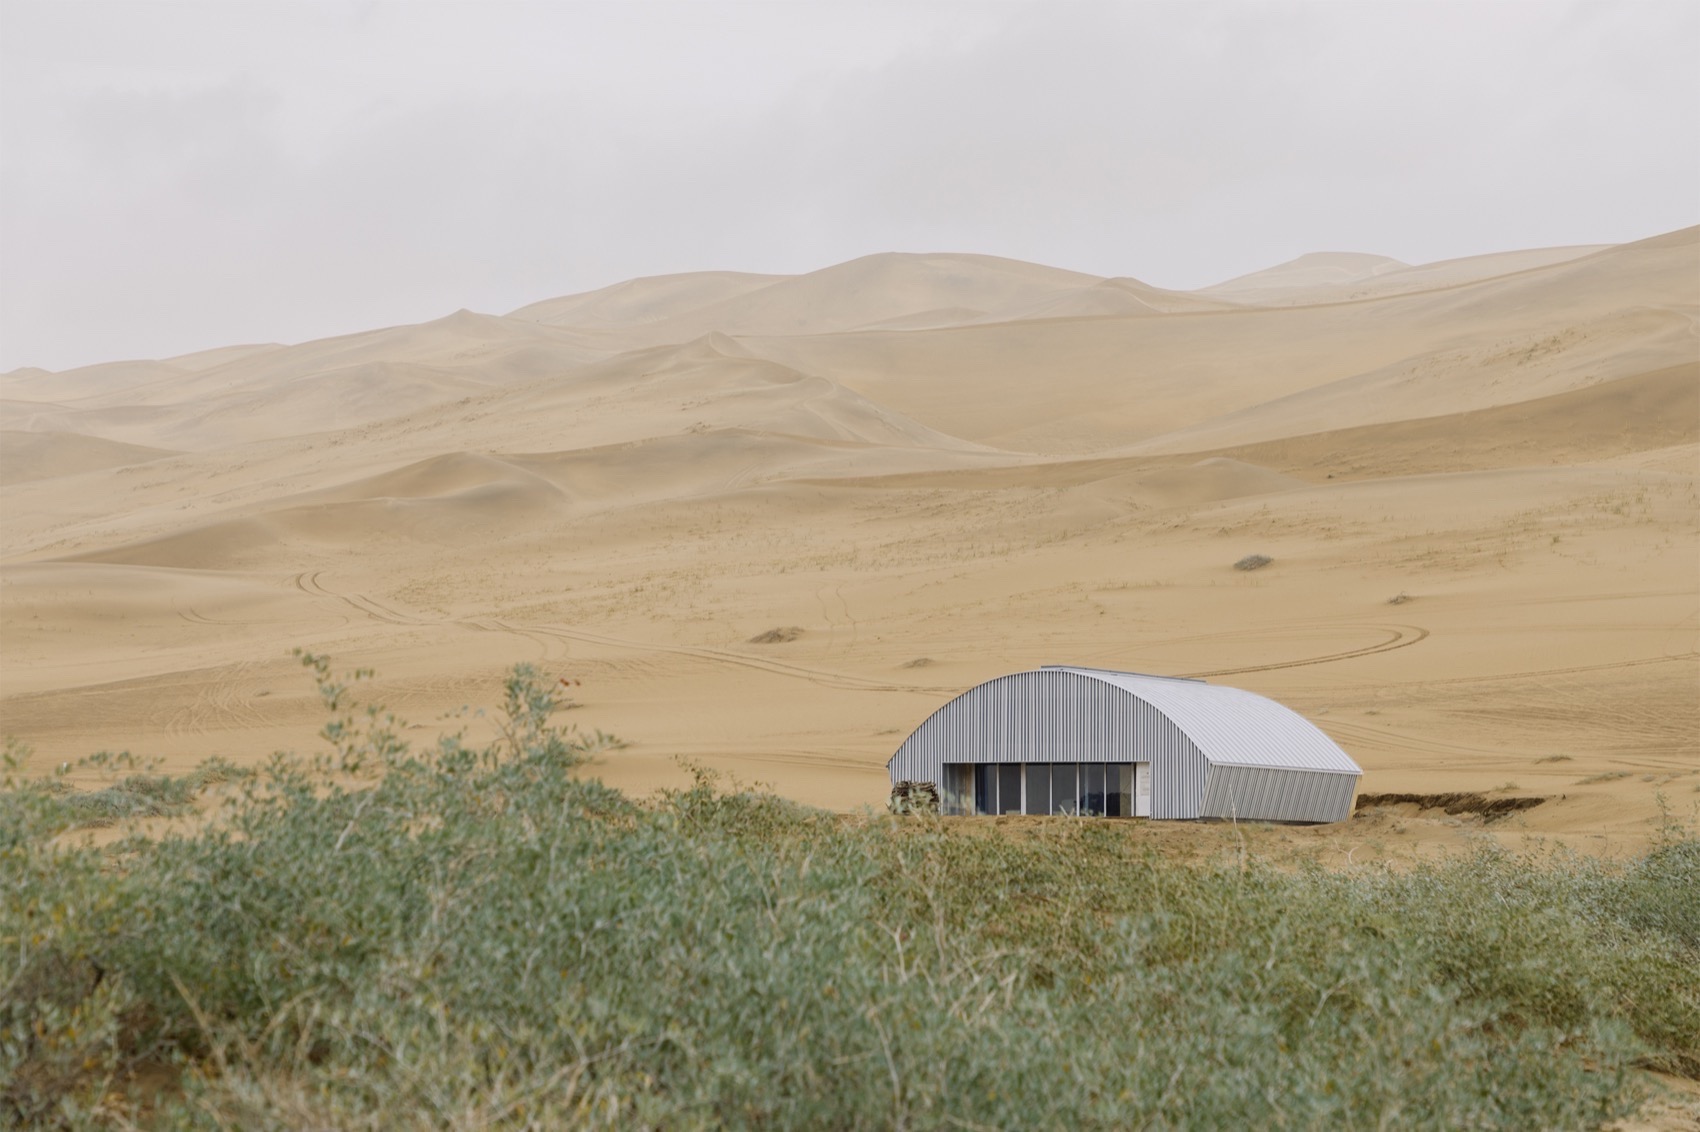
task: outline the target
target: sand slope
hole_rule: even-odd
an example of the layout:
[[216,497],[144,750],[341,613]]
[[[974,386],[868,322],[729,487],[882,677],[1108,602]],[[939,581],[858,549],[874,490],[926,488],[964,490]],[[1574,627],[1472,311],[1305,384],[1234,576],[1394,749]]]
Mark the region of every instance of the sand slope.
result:
[[73,433],[50,432],[0,431],[0,484],[19,483],[71,475],[146,462],[176,453],[167,449],[119,443]]
[[[494,315],[469,312],[317,342],[229,347],[176,358],[0,375],[0,704],[5,728],[55,762],[99,749],[130,749],[180,767],[208,754],[258,760],[277,747],[313,748],[321,709],[288,650],[302,647],[380,671],[376,689],[428,741],[440,728],[489,724],[444,713],[492,698],[504,668],[520,660],[575,681],[576,718],[627,739],[592,769],[637,793],[684,781],[681,755],[819,806],[852,808],[884,799],[884,761],[906,733],[954,692],[1011,668],[1061,661],[1203,676],[1275,695],[1316,720],[1365,766],[1367,791],[1537,793],[1551,800],[1500,825],[1424,813],[1318,833],[1317,850],[1364,859],[1537,834],[1610,854],[1645,844],[1662,796],[1681,814],[1700,798],[1700,229],[1604,248],[1535,249],[1411,267],[1377,255],[1319,253],[1192,293],[971,254],[876,255],[792,277],[712,271],[639,279]],[[1253,573],[1232,566],[1253,552],[1274,560]]]

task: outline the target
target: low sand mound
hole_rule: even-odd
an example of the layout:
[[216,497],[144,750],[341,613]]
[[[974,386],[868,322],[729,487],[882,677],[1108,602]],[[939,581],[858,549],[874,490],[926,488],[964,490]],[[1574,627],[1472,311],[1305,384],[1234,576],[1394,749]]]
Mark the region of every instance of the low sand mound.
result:
[[551,375],[606,356],[608,352],[572,331],[463,310],[426,323],[398,326],[259,351],[186,375],[181,374],[90,401],[91,407],[111,404],[195,406],[212,412],[223,399],[277,391],[293,383],[368,366],[395,367],[398,372],[427,370],[454,374],[486,384],[513,384]]
[[42,431],[0,431],[0,485],[55,478],[108,468],[141,463],[178,453],[172,450],[116,442],[75,433]]
[[37,423],[50,419],[58,419],[74,411],[66,405],[54,402],[12,398],[0,398],[0,421],[4,421],[7,431],[33,431],[41,428]]
[[361,548],[394,550],[407,543],[472,548],[531,530],[564,514],[558,491],[536,484],[490,483],[459,492],[422,499],[395,498],[367,499],[279,508],[259,515],[211,522],[159,538],[111,547],[69,557],[65,561],[115,563],[189,570],[233,570],[292,567],[328,558],[343,558]]
[[906,451],[876,445],[739,429],[713,429],[604,447],[552,453],[507,456],[502,458],[559,487],[579,509],[598,509],[720,495],[774,482],[858,474],[858,470],[873,475],[905,467],[903,461],[916,459]]
[[706,306],[722,303],[790,277],[779,275],[711,271],[638,278],[592,291],[541,301],[510,312],[508,318],[561,326],[605,329],[641,326],[679,317]]
[[920,311],[882,320],[854,329],[863,330],[913,330],[934,329],[972,324],[986,319],[991,316],[984,310],[966,307],[949,307]]
[[986,321],[1008,321],[1024,319],[1111,317],[1144,317],[1164,314],[1226,310],[1235,309],[1235,304],[1191,293],[1171,291],[1151,286],[1136,279],[1120,277],[1100,281],[1085,287],[1048,297],[1036,303],[1027,303],[994,312],[986,317]]
[[[1275,277],[1266,278],[1260,286],[1223,291],[1225,283],[1197,292],[1258,305],[1279,307],[1355,301],[1448,288],[1488,280],[1578,259],[1608,249],[1614,245],[1580,245],[1573,246],[1512,251],[1460,258],[1372,273],[1307,283],[1299,279],[1282,283]],[[1262,272],[1246,278],[1256,280]]]
[[180,419],[180,412],[169,407],[119,405],[107,408],[91,408],[16,401],[0,402],[0,417],[6,430],[13,431],[70,433],[146,447],[172,448],[170,444],[161,442],[161,432]]
[[[121,564],[49,562],[0,566],[8,653],[30,655],[32,664],[7,664],[5,684],[8,696],[54,687],[71,674],[78,680],[110,688],[115,681],[158,673],[163,658],[184,666],[204,665],[208,641],[232,648],[246,661],[287,657],[279,635],[292,636],[314,622],[337,621],[313,610],[301,591],[272,579]],[[29,727],[32,716],[55,714],[50,707],[21,705],[15,698],[7,704],[7,731]],[[84,701],[70,712],[72,726],[101,716]],[[211,678],[202,671],[174,684],[204,691]],[[162,709],[156,693],[147,713],[155,727],[174,710]],[[154,753],[153,738],[131,735],[126,745]],[[89,656],[87,639],[99,640],[98,659]]]
[[396,469],[327,489],[302,499],[315,503],[338,503],[390,499],[428,499],[452,497],[493,485],[506,484],[525,485],[546,483],[533,473],[506,459],[470,452],[451,452],[406,465]]
[[188,404],[177,408],[177,420],[156,424],[153,431],[162,439],[189,449],[219,448],[262,440],[357,427],[488,392],[491,386],[469,374],[401,363],[367,362],[303,378],[278,386],[264,386],[240,391],[212,400],[208,409]]
[[473,453],[450,453],[322,490],[288,497],[261,511],[209,521],[166,536],[123,544],[71,556],[67,561],[116,563],[195,570],[227,570],[310,562],[326,555],[341,556],[357,549],[411,543],[468,547],[527,532],[566,514],[566,496],[554,483],[514,464]]
[[771,483],[862,473],[874,474],[929,465],[933,452],[854,441],[735,429],[715,429],[564,452],[506,455],[453,452],[320,490],[284,498],[261,511],[215,519],[169,535],[80,553],[66,560],[209,570],[245,569],[258,564],[307,563],[363,547],[410,542],[447,546],[533,535],[575,514],[728,495]]
[[278,343],[258,343],[219,347],[171,357],[163,360],[168,364],[189,372],[197,372],[222,366],[241,360],[251,360],[263,354],[287,348]]
[[1246,302],[1277,300],[1290,293],[1355,283],[1409,269],[1409,265],[1389,257],[1361,253],[1324,252],[1306,254],[1280,264],[1202,288],[1199,293]]
[[1601,383],[1555,395],[1492,408],[1297,436],[1234,448],[1233,455],[1260,463],[1343,479],[1604,461],[1638,452],[1666,450],[1700,440],[1700,363],[1688,363]]
[[25,400],[67,402],[105,395],[121,394],[157,381],[180,379],[196,370],[191,366],[153,359],[104,363],[58,372],[32,368],[11,371],[0,376],[0,391],[5,397]]
[[1490,254],[1436,262],[1355,281],[1349,284],[1293,291],[1266,305],[1352,301],[1448,288],[1511,275],[1577,259],[1608,249],[1612,245],[1585,245]]
[[887,253],[869,256],[778,282],[660,324],[667,332],[690,337],[713,329],[732,334],[795,335],[849,330],[929,311],[956,308],[990,310],[1040,299],[1050,294],[1092,284],[1097,277],[1018,261],[980,255]]
[[690,431],[753,431],[836,442],[929,450],[940,453],[984,454],[988,449],[924,425],[834,381],[746,353],[739,342],[722,335],[708,335],[676,347],[654,348],[590,366],[562,378],[515,390],[479,407],[479,417],[500,424],[487,435],[469,433],[460,422],[446,419],[436,426],[484,446],[552,451],[596,447]]
[[539,526],[564,519],[566,509],[562,493],[545,484],[529,479],[521,481],[491,482],[456,492],[422,498],[383,498],[293,508],[272,513],[270,520],[299,540],[329,549],[402,540],[435,545],[471,548],[522,533],[536,532]]
[[1321,431],[1436,417],[1462,411],[1478,411],[1573,392],[1685,362],[1693,358],[1693,317],[1678,310],[1629,307],[1578,323],[1560,324],[1533,332],[1424,353],[1317,387],[1236,410],[1127,449],[1131,451],[1202,451]]
[[276,565],[286,559],[287,534],[267,518],[240,518],[212,522],[156,538],[118,545],[67,557],[63,561],[77,563],[99,563],[201,571],[236,570]]
[[503,538],[561,518],[567,510],[567,496],[558,485],[510,460],[457,451],[286,501],[295,505],[269,512],[267,519],[278,529],[309,542],[325,546],[352,545],[378,539],[404,539],[433,544],[473,545],[476,540]]
[[1163,466],[1129,471],[1090,482],[1081,489],[1096,494],[1113,494],[1131,497],[1151,506],[1189,506],[1308,488],[1306,481],[1267,468],[1232,458],[1213,457],[1185,466]]

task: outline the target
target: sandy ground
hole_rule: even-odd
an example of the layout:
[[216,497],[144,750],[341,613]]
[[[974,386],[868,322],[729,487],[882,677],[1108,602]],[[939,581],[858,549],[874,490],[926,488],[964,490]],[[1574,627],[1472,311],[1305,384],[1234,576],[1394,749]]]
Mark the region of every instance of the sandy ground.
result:
[[[471,313],[297,346],[257,345],[59,373],[18,370],[0,379],[2,728],[36,750],[39,767],[120,748],[182,769],[211,754],[253,763],[277,749],[315,750],[320,708],[293,647],[379,671],[371,692],[410,720],[421,741],[445,727],[488,727],[456,709],[495,702],[503,670],[522,660],[577,683],[571,720],[624,738],[592,771],[636,794],[686,782],[685,758],[811,804],[847,811],[884,802],[886,760],[907,732],[958,690],[1018,667],[1061,662],[1205,676],[1279,698],[1321,725],[1365,768],[1364,792],[1536,794],[1547,802],[1497,822],[1402,806],[1337,827],[1267,833],[1331,861],[1453,850],[1478,839],[1557,842],[1612,855],[1640,849],[1666,812],[1694,821],[1700,798],[1700,229],[1615,247],[1544,249],[1413,267],[1375,256],[1317,255],[1191,294],[973,255],[876,256],[797,277],[711,273],[640,280],[495,316]],[[753,644],[765,630],[795,626],[795,640]],[[1253,552],[1274,560],[1252,573],[1231,566]]]

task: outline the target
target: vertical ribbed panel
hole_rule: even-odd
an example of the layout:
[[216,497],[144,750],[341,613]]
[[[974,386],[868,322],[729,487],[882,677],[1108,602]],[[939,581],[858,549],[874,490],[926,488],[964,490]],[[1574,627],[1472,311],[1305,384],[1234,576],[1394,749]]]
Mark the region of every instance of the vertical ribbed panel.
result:
[[1200,816],[1225,819],[1271,821],[1330,822],[1343,820],[1349,816],[1358,776],[1353,774],[1291,770],[1280,768],[1211,765]]
[[904,742],[888,764],[892,780],[930,781],[945,786],[945,764],[1057,762],[1151,762],[1152,818],[1195,818],[1201,816],[1208,763],[1198,748],[1166,715],[1142,699],[1100,679],[1070,671],[1042,670],[1008,675],[974,687],[940,708]]

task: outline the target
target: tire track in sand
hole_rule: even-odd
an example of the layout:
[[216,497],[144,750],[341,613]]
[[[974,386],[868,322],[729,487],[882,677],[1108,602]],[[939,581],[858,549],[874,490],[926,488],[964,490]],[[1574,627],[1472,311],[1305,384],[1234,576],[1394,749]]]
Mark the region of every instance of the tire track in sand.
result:
[[552,625],[515,625],[499,618],[428,618],[404,612],[361,593],[332,591],[322,583],[320,570],[295,575],[294,585],[309,596],[337,601],[379,622],[406,627],[458,626],[478,631],[507,633],[541,643],[548,654],[547,638],[646,652],[678,655],[754,669],[845,690],[912,692],[926,694],[957,693],[959,686],[923,686],[880,681],[787,662],[749,656],[710,647],[662,644]]
[[1413,626],[1364,626],[1390,635],[1387,640],[1374,645],[1357,649],[1286,661],[1181,674],[1185,678],[1199,679],[1207,677],[1243,674],[1323,664],[1380,654],[1414,646],[1430,637],[1429,629]]

